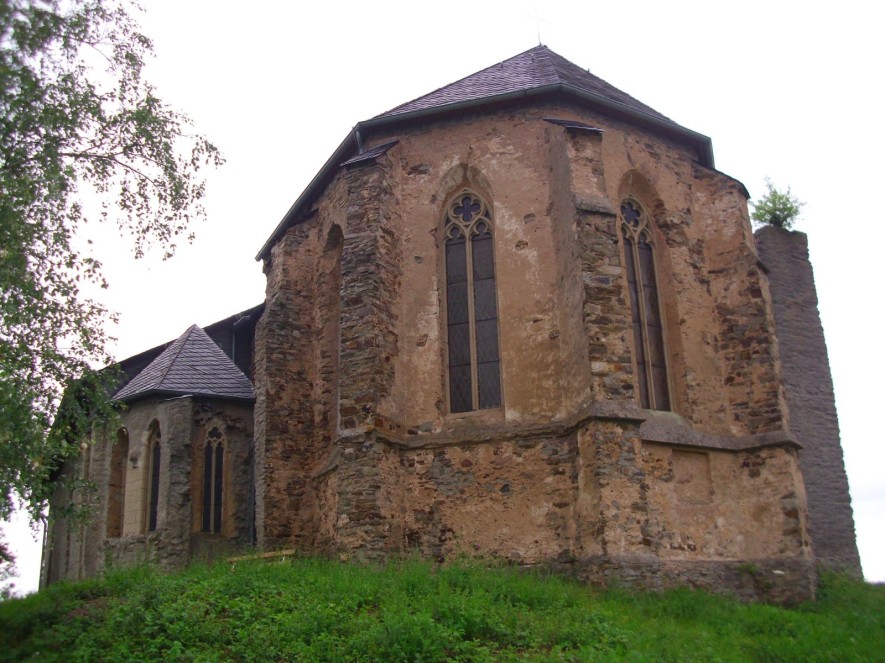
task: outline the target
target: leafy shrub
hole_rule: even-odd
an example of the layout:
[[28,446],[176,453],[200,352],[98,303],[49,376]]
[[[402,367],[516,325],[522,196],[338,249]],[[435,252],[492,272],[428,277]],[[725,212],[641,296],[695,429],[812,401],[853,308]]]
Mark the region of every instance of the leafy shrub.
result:
[[752,203],[753,207],[751,218],[760,225],[770,225],[781,228],[790,229],[798,218],[805,204],[792,195],[790,187],[787,188],[786,192],[782,192],[775,188],[770,179],[765,178],[767,193],[756,203]]

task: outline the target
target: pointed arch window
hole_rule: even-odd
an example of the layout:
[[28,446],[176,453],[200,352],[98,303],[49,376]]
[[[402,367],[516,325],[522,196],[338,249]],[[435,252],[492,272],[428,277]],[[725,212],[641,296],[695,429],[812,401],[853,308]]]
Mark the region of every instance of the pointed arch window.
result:
[[624,248],[625,264],[630,300],[640,405],[645,409],[670,410],[665,341],[656,273],[654,242],[649,219],[642,206],[633,199],[625,199],[621,205],[620,225]]
[[492,216],[489,207],[481,197],[467,189],[452,198],[447,210],[445,230],[446,311],[447,321],[449,410],[454,413],[501,406],[501,386]]
[[126,463],[129,453],[129,435],[126,428],[120,428],[117,433],[115,441],[112,447],[109,472],[108,501],[106,528],[106,535],[109,539],[122,536],[123,530],[125,499]]
[[225,448],[223,436],[216,426],[208,432],[203,451],[203,476],[202,489],[203,493],[202,508],[202,519],[201,528],[203,532],[221,533],[222,529],[224,486],[224,474]]
[[161,446],[161,435],[158,422],[154,422],[150,430],[147,447],[146,488],[147,502],[146,515],[146,531],[151,532],[157,530],[160,480]]

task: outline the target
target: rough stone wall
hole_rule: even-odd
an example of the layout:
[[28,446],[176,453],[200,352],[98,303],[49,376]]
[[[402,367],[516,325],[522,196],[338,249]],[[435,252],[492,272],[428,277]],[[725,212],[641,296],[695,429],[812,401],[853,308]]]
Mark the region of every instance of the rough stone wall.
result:
[[803,447],[799,454],[807,492],[809,529],[816,558],[821,563],[860,575],[860,564],[856,543],[852,509],[844,465],[827,351],[818,310],[812,267],[809,261],[806,234],[766,226],[755,233],[761,261],[766,266],[783,368],[783,375],[792,431]]
[[[337,475],[339,481],[363,480],[363,468],[382,480],[364,502],[352,502],[345,508],[371,515],[374,525],[349,538],[341,548],[359,556],[411,550],[440,561],[463,554],[496,556],[523,565],[550,564],[563,571],[599,582],[667,587],[685,583],[718,591],[733,591],[746,598],[766,598],[789,602],[814,596],[814,567],[804,521],[804,495],[794,449],[780,445],[730,450],[646,442],[640,437],[638,421],[600,418],[571,429],[546,429],[533,435],[510,430],[509,439],[447,439],[408,449],[392,442],[362,448],[362,456]],[[399,487],[398,499],[375,499],[386,487]]]
[[[431,433],[478,425],[562,421],[578,415],[594,400],[633,401],[633,340],[627,322],[629,311],[616,213],[625,194],[637,196],[655,221],[659,278],[669,360],[672,407],[701,430],[716,434],[744,435],[784,429],[785,410],[778,384],[777,352],[765,285],[756,259],[742,187],[732,179],[694,164],[690,151],[659,137],[604,116],[574,109],[553,107],[506,112],[437,123],[420,131],[380,136],[376,140],[400,139],[388,156],[395,203],[402,217],[390,225],[401,239],[401,283],[409,285],[399,296],[394,379],[390,398],[382,406],[390,430]],[[446,412],[445,373],[446,349],[443,325],[440,226],[447,196],[464,184],[486,194],[493,208],[504,407],[496,415],[489,411],[457,417]],[[547,116],[567,117],[601,128],[601,132],[572,132],[543,120]]]
[[[265,545],[284,540],[369,558],[411,548],[439,558],[461,551],[496,555],[530,564],[550,561],[601,581],[658,578],[659,585],[681,578],[704,586],[727,581],[749,595],[767,586],[798,599],[814,593],[804,517],[805,500],[779,383],[779,364],[766,283],[756,258],[742,188],[730,178],[694,165],[692,151],[647,131],[573,107],[550,107],[498,111],[372,137],[369,144],[398,140],[383,156],[338,173],[309,215],[277,244],[268,265],[268,311],[259,326],[256,427],[265,465],[259,523],[266,532]],[[466,186],[485,198],[492,208],[503,400],[501,408],[456,414],[447,412],[442,214],[449,199]],[[642,412],[635,403],[632,333],[616,210],[627,194],[639,200],[652,217],[674,413]],[[338,372],[330,368],[331,352],[317,349],[330,341],[315,309],[321,299],[311,280],[328,273],[319,256],[333,223],[342,227]],[[338,425],[309,411],[337,374]],[[603,131],[572,132],[543,120],[550,115],[591,124]],[[330,429],[325,438],[297,418],[309,412],[310,425]],[[310,512],[294,507],[293,499],[312,501]],[[742,563],[762,569],[741,574]]]
[[347,229],[341,261],[341,306],[339,390],[340,425],[342,433],[357,433],[385,427],[383,413],[378,411],[378,404],[389,395],[392,387],[394,370],[393,360],[397,353],[398,304],[400,289],[401,263],[398,208],[393,199],[394,184],[388,158],[383,158],[369,164],[352,167],[344,175],[347,193]]
[[310,478],[315,460],[314,433],[313,381],[316,368],[313,361],[314,259],[315,248],[310,240],[310,226],[299,225],[292,228],[273,249],[269,263],[265,268],[267,279],[266,309],[256,329],[255,364],[255,390],[256,516],[258,545],[267,548],[299,542],[311,546],[311,541],[302,541],[308,534],[315,510],[310,493]]
[[[730,431],[736,435],[754,434],[788,429],[787,409],[783,397],[780,373],[781,369],[767,284],[756,254],[748,220],[745,191],[738,183],[719,173],[696,168],[696,184],[693,191],[693,204],[707,217],[705,252],[711,292],[715,302],[715,316],[708,328],[715,332],[708,342],[719,358],[723,367],[721,388],[726,398],[719,405]],[[708,402],[705,408],[716,408],[715,403]]]
[[[48,545],[45,582],[80,579],[100,574],[106,567],[150,561],[166,569],[181,568],[195,557],[207,558],[249,545],[251,530],[251,470],[249,458],[252,435],[252,406],[247,404],[213,403],[186,398],[138,402],[121,414],[121,429],[128,431],[128,450],[126,454],[121,533],[115,537],[108,525],[111,503],[110,484],[111,462],[118,431],[100,432],[82,449],[81,456],[66,468],[65,476],[91,483],[95,490],[79,488],[73,492],[61,488],[53,497]],[[226,526],[221,535],[200,533],[200,489],[202,444],[208,429],[216,425],[224,434],[227,441],[224,518]],[[146,532],[148,442],[154,425],[160,430],[160,476],[157,530]],[[89,509],[86,521],[72,521],[60,511],[64,504],[87,505]]]
[[407,510],[402,527],[405,547],[442,560],[458,553],[492,555],[520,563],[534,563],[572,553],[574,521],[571,514],[575,498],[575,440],[543,436],[516,440],[489,441],[479,444],[452,445],[405,451],[401,454],[403,490],[407,496]]
[[551,134],[555,132],[554,141],[566,143],[560,152],[570,166],[569,178],[563,183],[569,199],[564,215],[576,216],[576,236],[580,262],[580,281],[583,287],[583,296],[580,300],[590,365],[581,367],[590,376],[592,397],[596,400],[633,401],[633,353],[628,332],[631,324],[627,290],[623,275],[622,253],[618,240],[616,201],[609,200],[601,154],[602,134],[566,133],[559,129],[550,129]]
[[344,175],[347,197],[347,228],[341,260],[341,300],[339,390],[339,436],[336,443],[337,487],[334,548],[361,551],[365,555],[374,556],[386,547],[391,519],[382,513],[384,487],[380,467],[383,448],[378,445],[374,431],[397,427],[389,413],[389,400],[394,378],[394,359],[398,351],[398,304],[401,288],[401,246],[399,210],[393,198],[396,181],[391,168],[393,161],[387,157],[349,168]]

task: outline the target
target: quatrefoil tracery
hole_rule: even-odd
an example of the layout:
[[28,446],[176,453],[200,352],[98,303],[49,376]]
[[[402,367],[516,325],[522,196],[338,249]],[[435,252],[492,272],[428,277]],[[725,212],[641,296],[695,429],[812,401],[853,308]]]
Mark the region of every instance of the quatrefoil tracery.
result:
[[471,237],[475,235],[483,235],[491,231],[491,215],[484,201],[478,196],[467,189],[453,198],[449,205],[446,223],[445,235],[446,239],[455,240]]

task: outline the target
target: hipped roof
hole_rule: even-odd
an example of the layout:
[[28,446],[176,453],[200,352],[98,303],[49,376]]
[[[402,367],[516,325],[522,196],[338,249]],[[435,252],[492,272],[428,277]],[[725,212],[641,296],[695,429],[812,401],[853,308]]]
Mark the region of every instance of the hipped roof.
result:
[[658,131],[693,147],[701,164],[710,168],[714,167],[711,141],[708,137],[681,126],[655,110],[557,54],[545,46],[540,45],[404,104],[398,106],[369,120],[357,124],[291,207],[259,252],[255,259],[264,259],[287,228],[305,218],[318,196],[341,166],[363,151],[362,142],[372,130],[415,121],[420,121],[456,113],[473,111],[496,104],[513,103],[520,100],[555,95],[567,97]]
[[194,324],[144,369],[114,395],[114,399],[126,402],[153,396],[193,396],[250,401],[254,401],[254,392],[249,379],[200,327]]
[[388,117],[477,100],[490,98],[557,85],[566,86],[636,111],[672,123],[667,117],[554,52],[543,44],[531,49],[385,112],[376,117]]

